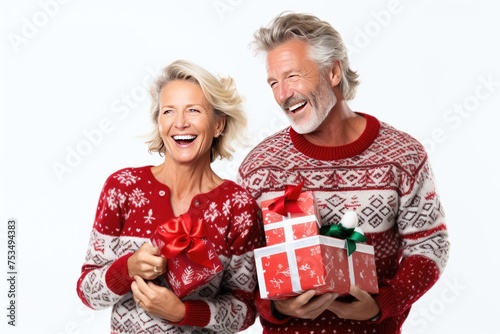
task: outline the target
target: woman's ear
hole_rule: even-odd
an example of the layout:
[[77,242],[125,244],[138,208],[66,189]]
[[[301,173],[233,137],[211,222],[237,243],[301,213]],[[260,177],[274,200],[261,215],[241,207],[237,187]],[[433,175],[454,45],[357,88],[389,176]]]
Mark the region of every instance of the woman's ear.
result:
[[223,118],[218,119],[216,125],[214,137],[217,138],[221,135],[225,127],[226,121],[226,117],[221,117]]

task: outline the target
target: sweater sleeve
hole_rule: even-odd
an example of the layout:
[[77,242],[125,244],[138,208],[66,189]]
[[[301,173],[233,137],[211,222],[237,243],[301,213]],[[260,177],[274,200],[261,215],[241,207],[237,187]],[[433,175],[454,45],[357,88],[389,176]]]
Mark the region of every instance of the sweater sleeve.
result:
[[445,267],[448,257],[450,245],[448,239],[448,234],[444,218],[444,213],[439,200],[428,160],[425,160],[419,169],[408,193],[404,193],[400,200],[397,225],[399,233],[403,246],[401,263],[394,277],[388,280],[381,281],[379,294],[374,296],[382,311],[382,315],[378,321],[400,314],[408,310],[411,306],[415,302],[435,284]]
[[257,283],[253,249],[264,245],[264,240],[261,225],[261,212],[255,201],[245,190],[241,189],[233,194],[230,200],[232,202],[230,212],[231,220],[227,235],[226,241],[229,252],[228,264],[225,268],[219,292],[214,298],[204,298],[200,300],[185,300],[186,314],[184,320],[178,324],[183,325],[203,327],[222,333],[231,333],[246,329],[255,322],[256,314],[254,301],[256,293]]
[[93,309],[103,309],[112,306],[125,294],[130,291],[133,280],[128,274],[127,260],[133,253],[120,253],[115,250],[120,242],[119,234],[121,229],[124,195],[110,176],[101,191],[94,223],[91,233],[85,260],[77,284],[77,293],[84,304]]
[[256,308],[259,315],[262,319],[270,323],[279,325],[287,323],[291,318],[290,316],[282,315],[279,317],[277,317],[274,308],[273,302],[270,300],[260,298],[260,295],[257,294],[255,304],[256,302]]

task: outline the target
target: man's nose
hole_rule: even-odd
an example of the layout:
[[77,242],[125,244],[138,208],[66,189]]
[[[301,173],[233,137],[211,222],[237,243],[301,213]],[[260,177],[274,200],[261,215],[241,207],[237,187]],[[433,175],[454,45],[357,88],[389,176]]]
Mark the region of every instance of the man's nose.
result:
[[278,103],[281,105],[290,97],[293,95],[293,91],[290,89],[290,85],[285,82],[281,82],[283,83],[278,84],[278,88],[275,97]]

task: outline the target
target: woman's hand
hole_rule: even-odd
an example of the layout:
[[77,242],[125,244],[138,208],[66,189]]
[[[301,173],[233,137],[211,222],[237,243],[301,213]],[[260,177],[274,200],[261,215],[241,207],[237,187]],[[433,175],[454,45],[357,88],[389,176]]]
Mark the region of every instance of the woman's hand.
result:
[[137,305],[152,314],[172,322],[179,322],[184,319],[185,313],[185,306],[181,300],[170,290],[164,287],[157,285],[150,281],[148,282],[144,281],[141,277],[135,276],[135,282],[132,283],[132,292]]
[[127,259],[128,271],[130,277],[139,276],[147,280],[153,280],[164,272],[165,272],[167,260],[160,256],[160,250],[147,241],[131,256]]

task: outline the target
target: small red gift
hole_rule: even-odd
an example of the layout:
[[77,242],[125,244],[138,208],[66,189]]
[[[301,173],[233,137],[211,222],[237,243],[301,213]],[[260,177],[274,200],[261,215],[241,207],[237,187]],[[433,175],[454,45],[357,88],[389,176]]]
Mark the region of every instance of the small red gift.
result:
[[308,191],[302,192],[303,182],[296,186],[287,186],[284,195],[261,202],[261,206],[266,240],[266,245],[272,245],[295,240],[319,234],[320,218],[313,192]]
[[193,221],[189,214],[184,214],[158,226],[151,239],[152,244],[159,248],[162,256],[167,258],[167,280],[172,291],[180,298],[187,296],[195,291],[199,286],[203,285],[209,281],[216,275],[223,270],[223,266],[214,249],[212,244],[207,238],[208,235],[205,229],[202,219]]
[[329,292],[336,292],[340,294],[347,294],[351,285],[355,284],[365,291],[372,293],[378,293],[378,285],[373,246],[355,243],[364,240],[354,233],[355,228],[332,228],[342,230],[342,238],[326,236],[315,236],[280,244],[260,248],[254,250],[261,299],[281,299],[291,297],[312,289],[318,294]]

